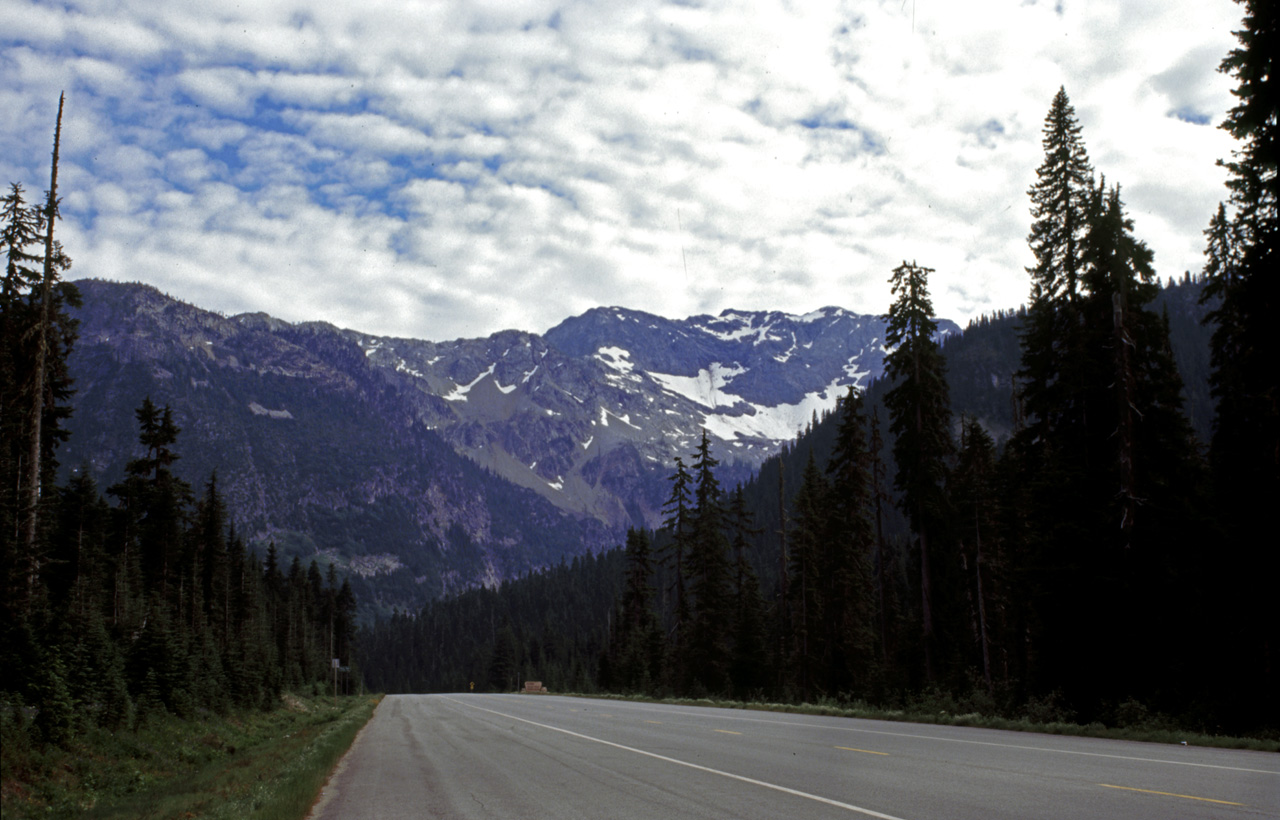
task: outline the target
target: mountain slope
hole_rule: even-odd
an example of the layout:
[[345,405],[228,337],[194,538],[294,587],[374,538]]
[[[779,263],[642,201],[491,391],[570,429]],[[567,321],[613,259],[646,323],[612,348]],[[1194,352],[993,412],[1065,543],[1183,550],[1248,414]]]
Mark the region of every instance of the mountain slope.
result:
[[597,521],[574,517],[533,494],[504,482],[457,453],[415,417],[410,396],[336,329],[324,324],[291,325],[257,314],[228,319],[173,300],[146,286],[82,281],[81,334],[70,363],[77,390],[70,440],[59,453],[65,469],[86,464],[96,479],[108,484],[121,477],[125,463],[137,454],[135,410],[145,396],[172,407],[180,428],[178,473],[200,483],[215,469],[241,532],[253,539],[277,539],[285,554],[326,555],[355,574],[361,603],[376,610],[420,600],[477,583],[491,583],[613,542],[612,535]]

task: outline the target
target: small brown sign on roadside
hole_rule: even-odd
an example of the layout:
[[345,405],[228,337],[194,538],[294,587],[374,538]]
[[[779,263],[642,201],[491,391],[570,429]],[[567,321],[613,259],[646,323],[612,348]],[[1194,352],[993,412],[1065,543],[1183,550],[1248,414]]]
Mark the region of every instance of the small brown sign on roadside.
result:
[[547,688],[539,681],[524,681],[524,693],[547,693]]

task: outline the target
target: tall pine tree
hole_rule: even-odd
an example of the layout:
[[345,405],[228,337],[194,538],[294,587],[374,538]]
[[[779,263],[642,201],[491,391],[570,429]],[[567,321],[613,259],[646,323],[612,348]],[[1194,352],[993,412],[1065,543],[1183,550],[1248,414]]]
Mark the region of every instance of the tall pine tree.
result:
[[837,693],[866,693],[874,661],[875,630],[873,618],[872,565],[875,536],[870,516],[873,508],[872,498],[871,457],[867,441],[861,397],[851,386],[837,408],[838,425],[835,442],[827,469],[830,485],[830,529],[824,578],[828,603],[824,616],[830,651],[830,678],[832,687]]
[[911,522],[919,558],[922,630],[926,679],[934,681],[938,673],[931,546],[944,530],[947,463],[953,449],[951,437],[949,391],[945,376],[945,363],[935,336],[937,328],[926,281],[932,269],[905,262],[893,271],[892,291],[896,297],[889,311],[886,344],[893,350],[885,358],[885,373],[894,385],[885,398],[895,439],[893,450],[898,469],[894,484],[901,494],[901,506]]
[[693,606],[685,664],[689,679],[695,690],[708,693],[727,692],[731,646],[730,641],[733,615],[725,515],[721,491],[714,472],[718,462],[711,454],[708,434],[704,428],[692,466],[695,483],[693,524],[687,559],[687,574]]
[[[674,595],[673,620],[668,629],[666,644],[674,662],[668,666],[673,671],[680,670],[691,616],[685,577],[687,559],[692,538],[692,503],[691,490],[693,481],[681,456],[675,456],[675,471],[669,478],[672,484],[671,493],[664,507],[664,525],[671,533],[671,538],[661,555],[662,564],[672,575],[669,585],[663,588],[663,612],[672,611],[667,604],[667,595]],[[678,678],[668,682],[678,688],[683,682]]]

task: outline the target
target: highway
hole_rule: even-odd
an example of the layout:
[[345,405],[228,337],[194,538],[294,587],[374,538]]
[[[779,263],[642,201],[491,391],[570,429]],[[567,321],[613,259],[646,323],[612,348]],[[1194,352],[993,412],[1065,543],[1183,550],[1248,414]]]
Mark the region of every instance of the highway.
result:
[[1280,755],[1275,754],[893,722],[547,696],[458,694],[387,696],[323,790],[311,817],[317,820],[476,818],[878,818],[917,820],[1219,818],[1280,817]]

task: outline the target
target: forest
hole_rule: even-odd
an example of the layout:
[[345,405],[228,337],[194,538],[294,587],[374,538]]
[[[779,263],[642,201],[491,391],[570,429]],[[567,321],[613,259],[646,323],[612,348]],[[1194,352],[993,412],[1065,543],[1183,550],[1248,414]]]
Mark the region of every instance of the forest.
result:
[[656,532],[629,531],[624,547],[486,590],[477,590],[378,622],[360,633],[366,681],[385,691],[514,690],[522,679],[539,679],[555,690],[758,700],[860,702],[892,707],[928,702],[963,711],[1118,725],[1140,713],[1208,733],[1280,731],[1273,589],[1280,567],[1264,516],[1280,492],[1280,414],[1276,386],[1276,336],[1266,325],[1276,311],[1278,111],[1270,61],[1276,35],[1275,13],[1267,4],[1247,3],[1243,30],[1221,69],[1235,78],[1237,103],[1223,125],[1239,146],[1227,161],[1228,197],[1208,222],[1204,269],[1197,277],[1209,341],[1210,433],[1206,442],[1193,432],[1166,312],[1154,309],[1160,288],[1151,251],[1135,234],[1118,185],[1094,168],[1066,89],[1057,91],[1043,125],[1044,158],[1032,183],[1028,307],[978,324],[1015,332],[1020,363],[1008,401],[1009,429],[993,432],[973,417],[953,413],[942,346],[935,337],[927,267],[907,261],[893,271],[885,379],[862,395],[850,394],[740,488],[721,488],[707,442],[672,464],[665,525]]
[[74,470],[64,486],[56,486],[58,446],[65,441],[74,391],[65,366],[78,330],[67,309],[78,304],[80,294],[62,277],[72,264],[54,234],[58,215],[57,173],[62,110],[55,131],[50,189],[42,203],[28,203],[22,185],[12,184],[0,204],[6,263],[0,300],[0,602],[0,727],[5,745],[66,744],[87,727],[131,728],[160,710],[184,716],[236,707],[274,708],[282,691],[331,682],[331,657],[351,663],[356,602],[348,583],[314,563],[281,565],[273,544],[262,558],[248,550],[219,491],[216,472],[197,490],[174,474],[180,432],[169,409],[145,399],[137,409],[138,441],[123,480],[101,492],[86,468]]

